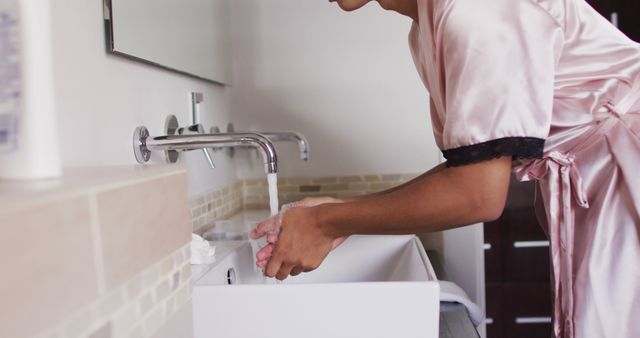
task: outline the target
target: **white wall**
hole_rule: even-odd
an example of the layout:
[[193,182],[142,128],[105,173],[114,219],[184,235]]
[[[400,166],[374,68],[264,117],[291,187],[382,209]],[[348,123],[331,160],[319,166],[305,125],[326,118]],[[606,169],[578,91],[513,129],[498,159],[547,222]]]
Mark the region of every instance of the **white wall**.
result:
[[[107,54],[105,47],[102,0],[55,0],[53,6],[54,55],[58,116],[63,165],[67,167],[109,165],[132,165],[136,163],[133,156],[131,139],[134,127],[145,124],[153,135],[162,133],[165,117],[169,114],[176,114],[182,125],[190,121],[188,93],[192,91],[204,92],[205,100],[202,110],[202,121],[207,128],[215,124],[225,127],[230,118],[230,89],[169,72],[161,69]],[[213,171],[209,170],[200,151],[188,155],[190,194],[193,195],[231,183],[236,177],[234,163],[220,153],[216,154],[218,168]],[[162,156],[154,156],[151,163],[162,163]]]
[[[345,13],[334,4],[316,0],[233,0],[234,85],[232,91],[232,104],[237,127],[258,130],[296,130],[306,134],[311,144],[311,160],[308,164],[297,160],[295,146],[280,146],[280,171],[286,176],[319,176],[376,173],[415,173],[425,171],[438,162],[438,153],[431,131],[428,106],[428,96],[417,74],[410,55],[407,38],[411,20],[395,13],[382,10],[377,3],[372,3],[357,12]],[[239,176],[244,177],[261,175],[259,163],[254,160],[251,167],[239,160]]]

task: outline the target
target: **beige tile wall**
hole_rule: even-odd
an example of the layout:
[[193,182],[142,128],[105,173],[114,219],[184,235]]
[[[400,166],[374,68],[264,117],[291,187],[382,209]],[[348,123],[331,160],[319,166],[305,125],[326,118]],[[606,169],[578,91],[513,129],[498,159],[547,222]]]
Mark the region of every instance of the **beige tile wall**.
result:
[[[325,177],[309,178],[311,177],[301,177],[279,178],[278,182],[279,200],[281,205],[287,203],[293,202],[309,196],[327,196],[339,198],[370,193],[388,189],[401,184],[417,176],[417,174],[394,174],[392,175],[373,175],[351,176]],[[255,179],[244,181],[244,207],[247,209],[257,209],[268,208],[269,202],[268,188],[266,180]]]
[[244,202],[243,187],[244,181],[238,181],[229,186],[194,197],[189,200],[189,206],[191,214],[192,226],[193,232],[201,233],[212,227],[214,221],[228,218],[243,210]]
[[[308,196],[328,196],[338,198],[375,192],[387,189],[401,184],[419,175],[417,174],[390,174],[386,175],[361,175],[322,177],[291,177],[278,179],[278,191],[280,205],[296,201]],[[263,209],[269,209],[269,203],[268,186],[266,178],[262,179],[251,179],[238,181],[234,185],[190,199],[193,231],[197,233],[202,233],[212,227],[215,220],[227,219],[242,210]]]
[[188,245],[190,241],[191,223],[188,206],[186,172],[180,168],[169,168],[133,170],[129,167],[94,170],[88,169],[55,181],[41,182],[0,182],[0,200],[11,201],[0,205],[0,264],[3,268],[0,285],[0,337],[62,337],[66,338],[97,337],[113,338],[126,337],[147,338],[170,316],[190,298],[190,273]]
[[137,338],[150,337],[167,320],[176,313],[179,308],[187,303],[191,296],[189,249],[188,245],[173,252],[156,263],[135,275],[109,292],[99,297],[86,306],[78,308],[72,313],[52,326],[36,335],[37,338],[48,338],[59,337],[72,338],[76,337],[107,338]]

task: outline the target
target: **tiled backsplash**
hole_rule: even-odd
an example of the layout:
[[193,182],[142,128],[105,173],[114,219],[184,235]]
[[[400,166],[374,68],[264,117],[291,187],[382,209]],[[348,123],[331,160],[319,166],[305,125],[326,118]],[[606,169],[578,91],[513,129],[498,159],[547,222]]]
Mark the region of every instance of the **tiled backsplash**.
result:
[[243,181],[237,181],[235,184],[218,190],[212,191],[190,199],[189,203],[190,207],[192,223],[192,229],[196,232],[203,229],[210,228],[212,223],[216,220],[229,218],[242,210],[244,201],[243,194]]
[[66,318],[56,326],[36,336],[40,338],[77,337],[102,338],[134,338],[149,337],[182,306],[189,300],[191,296],[189,253],[189,244],[170,254],[105,295],[100,297],[88,306],[80,309]]
[[[313,196],[326,196],[339,198],[370,193],[388,189],[403,183],[417,176],[414,174],[395,174],[393,175],[374,175],[352,176],[324,177],[313,178],[307,177],[301,177],[281,178],[278,182],[278,194],[281,205],[299,200],[306,197]],[[254,179],[244,181],[244,207],[247,209],[256,209],[267,208],[269,204],[269,198],[266,180],[258,180]]]
[[[341,176],[325,177],[294,177],[278,179],[278,192],[280,205],[292,202],[311,196],[327,196],[339,198],[356,195],[361,195],[388,189],[413,179],[419,174],[388,174],[384,175]],[[194,232],[201,233],[212,227],[215,220],[226,219],[242,210],[263,209],[269,209],[269,197],[266,177],[262,179],[250,179],[238,181],[234,185],[190,199],[190,205]]]

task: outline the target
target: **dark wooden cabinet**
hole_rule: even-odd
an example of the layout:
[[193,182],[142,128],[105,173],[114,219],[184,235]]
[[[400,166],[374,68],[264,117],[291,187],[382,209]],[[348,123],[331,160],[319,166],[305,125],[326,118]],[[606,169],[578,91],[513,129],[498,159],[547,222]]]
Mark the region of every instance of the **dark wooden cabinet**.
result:
[[599,13],[610,20],[615,17],[616,17],[618,28],[633,40],[640,42],[640,1],[636,0],[587,0]]
[[551,336],[552,329],[551,318],[551,307],[550,284],[548,283],[505,283],[503,287],[503,302],[505,330],[508,334],[505,337],[542,337],[547,338]]
[[512,178],[507,202],[504,212],[498,220],[485,224],[485,255],[487,316],[488,320],[487,333],[489,338],[513,337],[526,338],[547,338],[551,336],[551,304],[549,250],[547,238],[537,221],[534,209],[535,182],[521,183]]

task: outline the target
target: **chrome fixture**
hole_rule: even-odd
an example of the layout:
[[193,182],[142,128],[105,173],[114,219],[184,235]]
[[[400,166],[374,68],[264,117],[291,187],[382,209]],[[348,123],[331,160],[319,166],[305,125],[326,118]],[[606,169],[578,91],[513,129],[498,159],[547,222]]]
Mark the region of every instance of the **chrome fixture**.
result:
[[191,107],[192,119],[192,123],[197,125],[200,121],[200,105],[204,100],[204,96],[202,93],[198,92],[191,92],[190,95]]
[[[150,159],[151,151],[165,151],[167,155],[173,151],[186,151],[199,149],[218,148],[251,147],[258,149],[261,155],[265,165],[265,171],[268,173],[277,173],[277,154],[272,142],[266,137],[259,133],[242,133],[238,132],[224,133],[217,133],[203,134],[203,129],[201,125],[193,125],[188,127],[174,129],[173,132],[167,129],[167,134],[162,136],[150,136],[146,127],[142,126],[137,127],[134,132],[133,141],[134,154],[138,163],[145,163]],[[209,164],[213,166],[212,159]]]
[[[177,135],[200,135],[205,134],[204,127],[200,124],[196,124],[186,127],[182,127],[177,129]],[[208,162],[211,169],[215,169],[215,165],[213,161],[212,156],[208,148],[202,148],[204,155]],[[184,149],[187,150],[194,150],[192,149]]]
[[[179,126],[177,119],[174,115],[169,115],[165,121],[165,131],[167,135],[172,135],[177,133]],[[165,158],[168,163],[176,163],[179,158],[179,152],[174,150],[165,150],[164,155],[165,153]]]
[[300,154],[300,158],[305,161],[308,161],[309,157],[309,144],[306,138],[301,133],[295,132],[261,132],[262,135],[265,136],[273,142],[288,141],[297,143],[299,150]]
[[[231,133],[236,132],[233,123],[229,122],[226,129],[227,133]],[[227,155],[231,158],[233,158],[235,155],[235,148],[228,148],[226,151]]]

